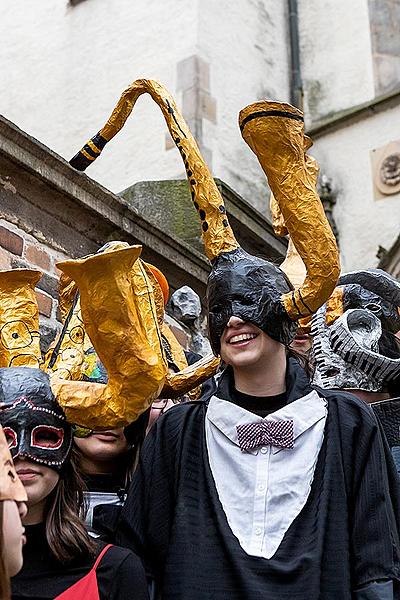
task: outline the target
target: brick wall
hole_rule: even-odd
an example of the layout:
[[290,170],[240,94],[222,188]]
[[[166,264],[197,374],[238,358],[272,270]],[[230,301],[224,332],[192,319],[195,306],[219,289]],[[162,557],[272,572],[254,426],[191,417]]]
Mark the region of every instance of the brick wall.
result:
[[58,282],[59,272],[56,263],[67,258],[67,256],[42,243],[21,229],[5,220],[0,218],[0,270],[6,270],[16,268],[31,268],[42,272],[42,277],[37,284],[36,293],[39,308],[42,349],[45,350],[60,328],[60,323],[58,313]]

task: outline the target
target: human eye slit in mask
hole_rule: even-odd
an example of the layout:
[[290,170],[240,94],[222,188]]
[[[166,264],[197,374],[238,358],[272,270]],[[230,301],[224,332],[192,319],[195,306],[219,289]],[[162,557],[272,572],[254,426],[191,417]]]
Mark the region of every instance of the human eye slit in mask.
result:
[[3,431],[5,435],[6,439],[9,449],[14,448],[17,446],[17,435],[15,431],[9,427],[3,427]]
[[52,449],[56,449],[60,448],[63,442],[64,432],[63,428],[58,428],[51,426],[38,426],[33,429],[32,434],[32,446],[34,447]]

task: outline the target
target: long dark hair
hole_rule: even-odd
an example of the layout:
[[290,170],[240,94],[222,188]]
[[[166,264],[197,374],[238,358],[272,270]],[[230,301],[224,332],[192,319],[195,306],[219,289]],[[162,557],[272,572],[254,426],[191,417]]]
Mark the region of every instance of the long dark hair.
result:
[[310,379],[313,372],[313,367],[311,359],[311,352],[309,351],[306,353],[300,353],[289,346],[286,346],[286,351],[287,357],[295,358],[306,373]]
[[75,559],[85,558],[95,555],[96,545],[90,537],[80,516],[84,508],[84,500],[83,493],[84,485],[81,477],[77,469],[75,452],[72,452],[70,457],[66,460],[58,482],[55,488],[48,497],[45,519],[46,538],[51,551],[55,558],[62,563],[68,563]]
[[10,581],[7,567],[5,559],[5,547],[3,535],[4,501],[0,501],[0,596],[1,600],[10,600],[11,596],[10,585]]

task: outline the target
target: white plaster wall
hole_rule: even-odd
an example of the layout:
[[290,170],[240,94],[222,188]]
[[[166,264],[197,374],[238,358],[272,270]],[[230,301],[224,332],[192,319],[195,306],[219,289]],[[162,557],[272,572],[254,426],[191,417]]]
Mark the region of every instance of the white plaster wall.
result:
[[238,112],[249,104],[266,98],[289,101],[289,47],[287,33],[286,1],[256,0],[202,0],[199,13],[199,52],[211,65],[211,94],[217,98],[217,127],[205,121],[205,143],[210,146],[213,153],[213,173],[263,212],[267,209],[269,196],[265,177],[256,158],[243,140],[238,125]]
[[[197,29],[197,0],[87,0],[72,8],[66,0],[1,0],[0,26],[2,42],[0,57],[1,84],[0,89],[0,112],[23,129],[68,159],[102,126],[112,110],[121,92],[136,78],[145,76],[159,79],[174,93],[176,85],[176,62],[196,52]],[[139,179],[164,179],[183,172],[180,155],[176,152],[165,152],[165,125],[160,111],[149,96],[140,98],[130,119],[120,134],[108,145],[101,158],[88,169],[88,174],[113,191],[120,191]]]
[[[86,0],[74,7],[65,0],[1,0],[1,22],[2,50],[0,60],[2,83],[0,90],[0,112],[23,129],[68,159],[103,125],[122,91],[136,78],[146,76],[161,80],[181,102],[177,89],[177,62],[196,53],[210,63],[210,92],[217,102],[217,124],[203,120],[203,144],[213,152],[213,173],[263,210],[267,204],[265,179],[257,162],[241,138],[237,120],[239,110],[249,103],[267,96],[287,100],[289,96],[286,3],[269,0],[142,0]],[[165,151],[165,125],[160,111],[147,95],[140,99],[124,129],[107,147],[100,158],[86,173],[113,191],[120,191],[139,180],[164,179],[185,176],[181,159],[176,149]]]
[[318,120],[334,112],[368,101],[374,97],[374,81],[368,5],[368,0],[299,0],[299,22],[302,72],[305,95],[305,110],[308,123]]
[[328,134],[316,141],[311,153],[316,157],[320,164],[322,172],[332,178],[334,187],[338,190],[337,204],[334,211],[334,215],[340,234],[340,245],[343,271],[377,266],[378,262],[376,255],[379,245],[389,249],[400,233],[400,194],[389,196],[375,201],[373,190],[373,177],[370,156],[370,151],[385,145],[400,136],[393,125],[400,122],[400,106],[381,113],[373,115],[349,126]]

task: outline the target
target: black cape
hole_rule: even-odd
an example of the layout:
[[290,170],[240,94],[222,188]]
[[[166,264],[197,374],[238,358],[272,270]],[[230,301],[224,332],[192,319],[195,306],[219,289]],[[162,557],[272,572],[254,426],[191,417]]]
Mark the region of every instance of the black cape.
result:
[[[376,579],[400,579],[399,508],[399,484],[390,452],[371,409],[353,395],[317,389],[318,393],[328,400],[328,413],[323,444],[319,456],[309,497],[305,506],[289,528],[274,556],[270,560],[247,555],[230,529],[218,497],[208,460],[205,436],[205,420],[207,402],[189,403],[172,408],[157,421],[145,442],[139,466],[132,483],[118,529],[117,542],[136,551],[156,578],[164,600],[345,600],[353,598],[352,591]],[[287,373],[287,390],[289,403],[311,392],[309,381],[297,361],[290,358]],[[223,398],[229,396],[229,376],[223,376],[217,395]]]

